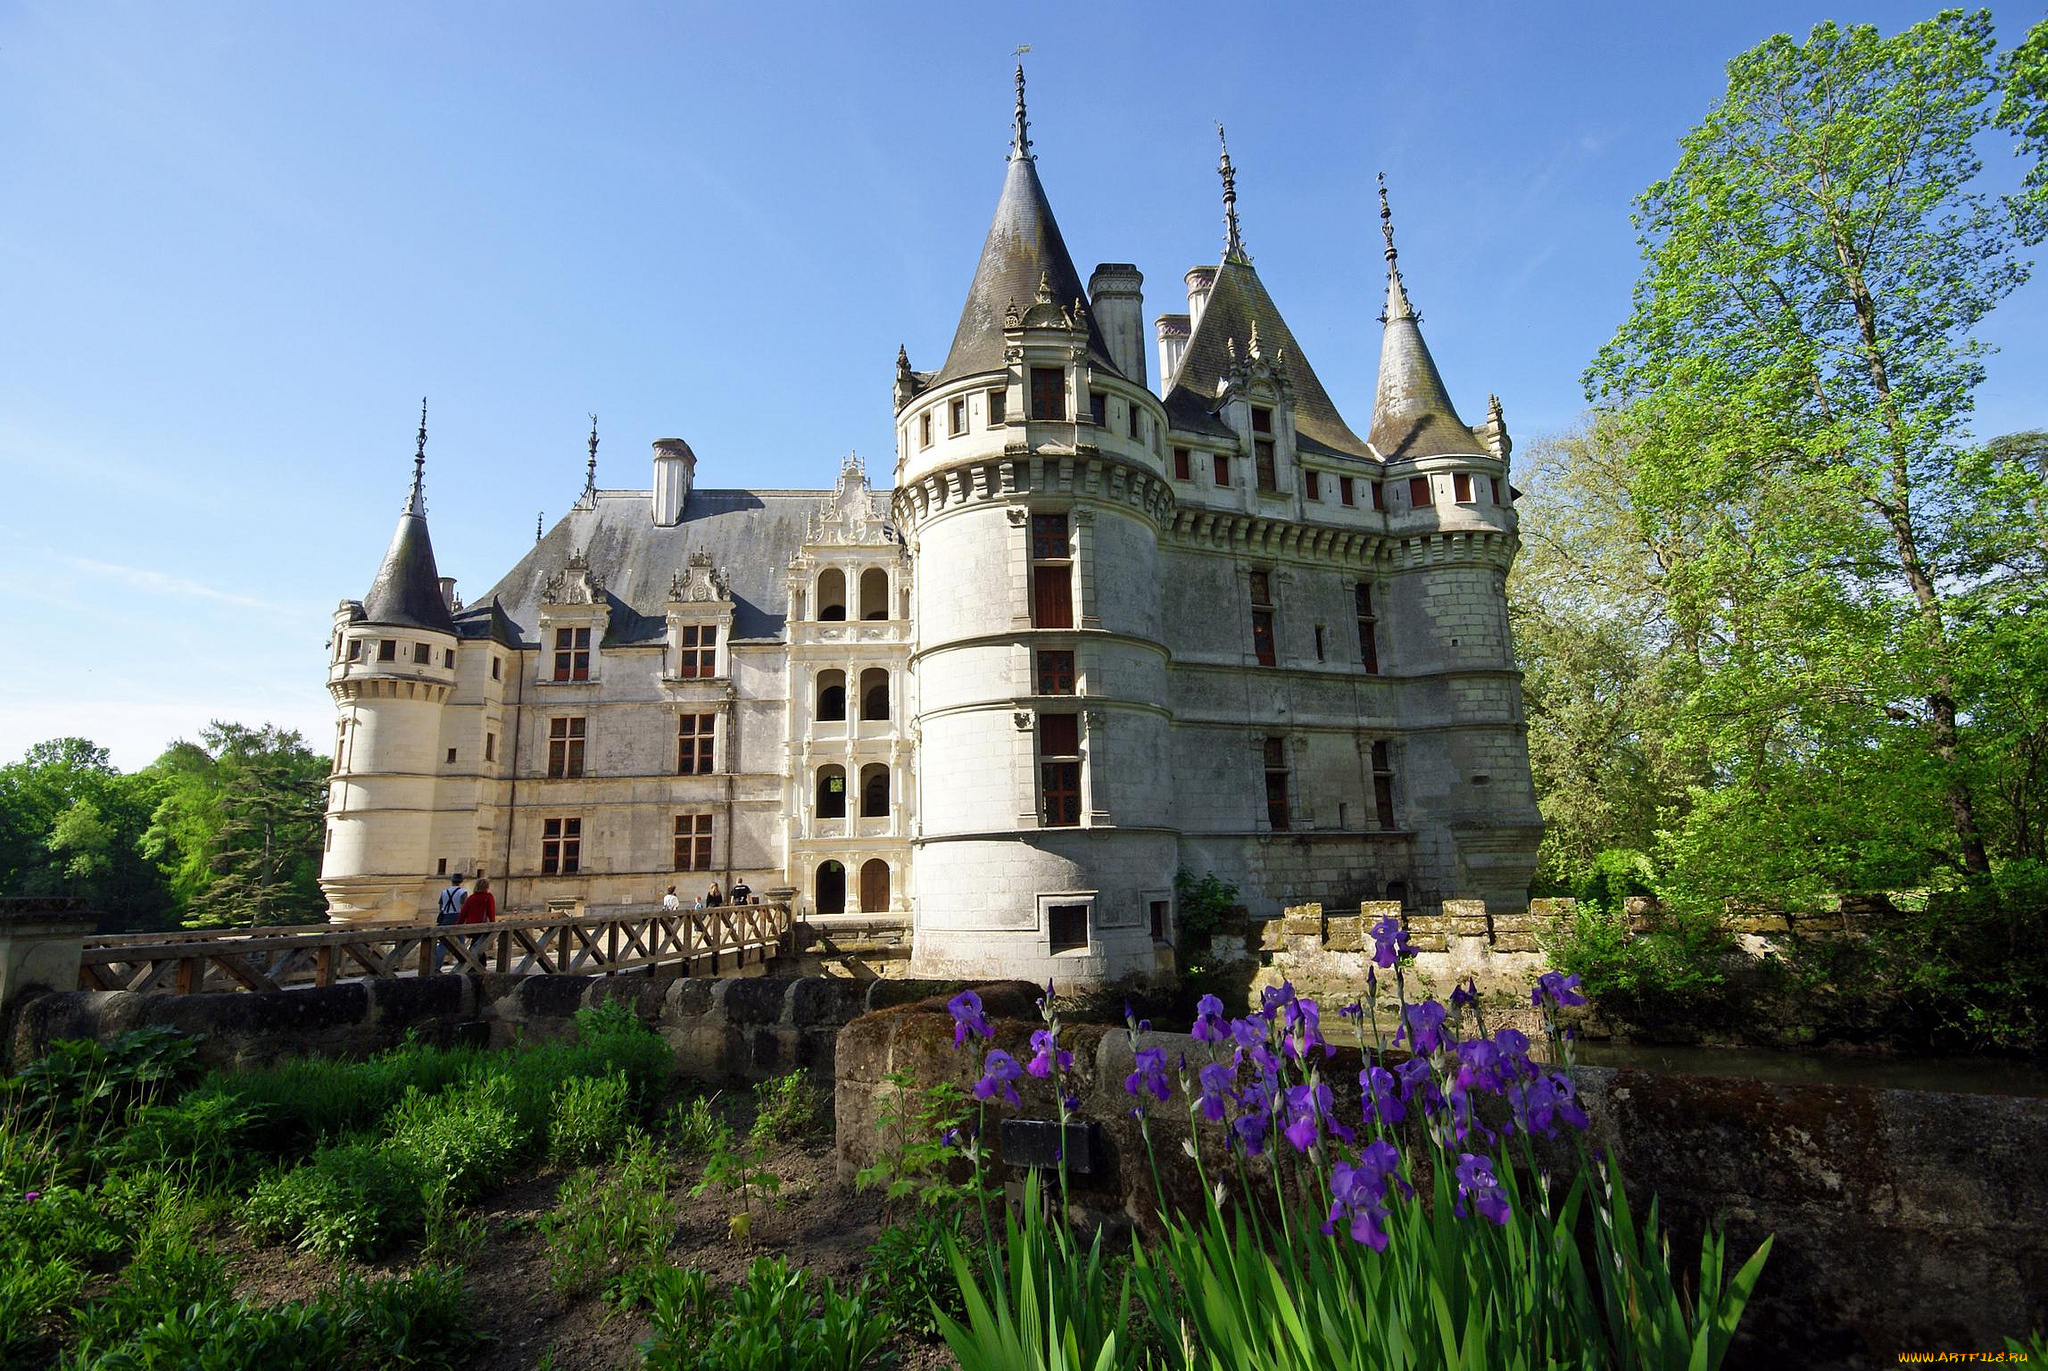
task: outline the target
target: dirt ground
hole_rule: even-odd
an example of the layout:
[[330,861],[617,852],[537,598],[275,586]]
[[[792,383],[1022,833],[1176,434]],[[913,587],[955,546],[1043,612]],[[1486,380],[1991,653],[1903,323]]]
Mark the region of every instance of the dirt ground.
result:
[[[485,1198],[472,1210],[485,1219],[488,1237],[463,1267],[478,1326],[492,1339],[468,1364],[475,1371],[526,1371],[543,1365],[561,1371],[639,1367],[637,1345],[652,1333],[644,1314],[614,1311],[597,1293],[567,1300],[550,1285],[545,1247],[533,1224],[551,1210],[565,1173],[550,1170]],[[777,1254],[842,1288],[859,1282],[867,1248],[883,1226],[879,1198],[838,1183],[829,1131],[802,1143],[784,1145],[771,1152],[767,1164],[783,1183],[765,1208],[756,1205],[749,1239],[734,1242],[727,1229],[733,1201],[716,1189],[691,1199],[702,1164],[671,1159],[670,1196],[677,1220],[666,1258],[672,1265],[700,1267],[718,1284],[731,1285],[760,1254]],[[231,1264],[240,1296],[266,1304],[307,1297],[333,1284],[342,1268],[293,1247],[257,1246],[230,1222],[213,1239]],[[955,1364],[944,1346],[900,1335],[892,1342],[902,1371],[935,1371]],[[416,1249],[406,1247],[377,1262],[353,1265],[365,1276],[405,1274],[422,1262]]]

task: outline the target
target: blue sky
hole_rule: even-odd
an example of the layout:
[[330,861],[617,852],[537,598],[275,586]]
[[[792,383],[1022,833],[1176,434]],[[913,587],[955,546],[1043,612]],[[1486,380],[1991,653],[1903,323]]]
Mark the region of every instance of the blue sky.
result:
[[[1406,275],[1440,365],[1468,420],[1498,391],[1519,442],[1574,419],[1582,368],[1624,315],[1637,264],[1628,208],[1720,92],[1726,59],[1775,30],[1801,34],[1823,16],[1902,27],[1934,6],[1773,4],[1033,5],[225,4],[15,0],[0,10],[0,524],[13,584],[0,603],[0,760],[45,737],[82,732],[133,768],[213,717],[298,726],[319,746],[330,728],[322,649],[334,603],[365,592],[403,497],[420,395],[431,396],[428,497],[437,557],[471,595],[489,586],[581,487],[587,411],[600,414],[600,485],[645,487],[650,440],[673,433],[692,442],[703,485],[818,486],[854,448],[885,472],[890,459],[889,380],[898,343],[924,368],[942,359],[1003,176],[1013,48],[1025,42],[1038,166],[1079,265],[1134,260],[1147,275],[1147,316],[1178,308],[1183,270],[1221,251],[1214,121],[1228,124],[1248,248],[1325,384],[1356,423],[1370,407],[1381,274],[1372,173],[1389,175]],[[2047,284],[2009,299],[1983,333],[2002,350],[1979,397],[1979,433],[2048,425],[2037,378],[2048,372]],[[2007,44],[2039,10],[1997,10]],[[1994,189],[2017,179],[2002,145],[1987,166]]]

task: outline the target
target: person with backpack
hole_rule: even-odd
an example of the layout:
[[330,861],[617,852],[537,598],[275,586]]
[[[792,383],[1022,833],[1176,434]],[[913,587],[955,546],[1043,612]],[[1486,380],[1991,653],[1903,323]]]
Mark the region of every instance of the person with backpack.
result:
[[[451,926],[460,922],[462,910],[469,894],[463,887],[464,874],[457,872],[449,875],[449,885],[440,892],[437,909],[436,926]],[[433,971],[436,975],[440,972],[443,956],[443,949],[437,935],[432,958]]]

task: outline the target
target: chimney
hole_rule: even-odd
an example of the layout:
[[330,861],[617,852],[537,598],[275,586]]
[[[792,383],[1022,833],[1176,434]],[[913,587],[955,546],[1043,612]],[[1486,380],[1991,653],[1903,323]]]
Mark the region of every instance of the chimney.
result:
[[1147,387],[1146,356],[1143,334],[1142,274],[1134,265],[1126,263],[1103,263],[1096,267],[1089,280],[1088,291],[1096,323],[1102,334],[1112,360],[1122,374],[1142,388]]
[[1160,315],[1155,322],[1161,374],[1161,391],[1170,389],[1186,351],[1191,333],[1191,317],[1186,314]]
[[1189,305],[1190,329],[1198,328],[1217,274],[1216,267],[1198,266],[1189,270],[1185,276]]
[[676,438],[663,438],[653,442],[653,465],[652,514],[655,525],[671,528],[681,522],[683,509],[693,482],[695,462],[694,454],[686,442]]
[[459,606],[455,594],[456,578],[443,576],[438,578],[438,583],[441,597],[445,605],[452,614]]

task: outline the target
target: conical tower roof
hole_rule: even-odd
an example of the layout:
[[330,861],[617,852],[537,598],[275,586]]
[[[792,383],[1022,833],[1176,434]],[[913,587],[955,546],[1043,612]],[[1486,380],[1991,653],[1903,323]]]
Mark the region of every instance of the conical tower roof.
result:
[[1381,457],[1387,460],[1480,452],[1480,447],[1471,430],[1458,416],[1419,328],[1419,322],[1400,276],[1383,176],[1379,191],[1388,274],[1386,306],[1382,318],[1384,330],[1373,417],[1368,438]]
[[423,402],[413,482],[391,542],[363,604],[365,623],[425,629],[454,635],[457,630],[442,594],[427,525],[423,488],[425,429],[425,406]]
[[[932,384],[1003,369],[1003,317],[1011,304],[1026,310],[1038,297],[1042,278],[1048,284],[1053,302],[1068,307],[1087,296],[1035,169],[1025,111],[1022,66],[1016,72],[1017,96],[1015,126],[1005,182],[948,355]],[[1090,361],[1097,367],[1117,371],[1090,311],[1087,320]]]

